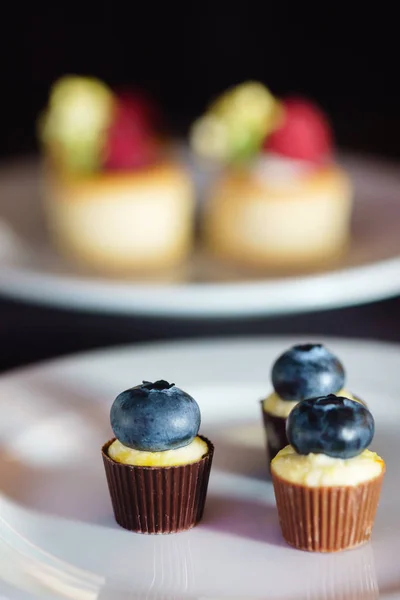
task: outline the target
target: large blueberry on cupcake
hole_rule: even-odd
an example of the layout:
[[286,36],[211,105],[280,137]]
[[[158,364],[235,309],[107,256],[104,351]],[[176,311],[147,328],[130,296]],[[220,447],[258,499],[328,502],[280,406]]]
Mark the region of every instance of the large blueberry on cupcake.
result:
[[330,394],[337,394],[353,399],[358,399],[345,389],[345,370],[341,360],[322,344],[307,343],[293,346],[280,355],[273,364],[271,372],[271,378],[274,391],[262,401],[262,413],[267,436],[268,456],[270,460],[287,444],[286,429],[286,420],[291,411],[299,401],[309,398]]
[[201,420],[199,406],[191,396],[173,384],[163,380],[153,382],[145,382],[119,394],[112,405],[110,416],[111,426],[117,440],[109,447],[109,456],[119,462],[144,466],[173,466],[199,460],[208,450],[208,446],[198,435]]
[[367,449],[374,436],[375,424],[371,412],[359,402],[332,394],[302,401],[290,413],[286,426],[289,445],[282,449],[270,463],[282,533],[288,543],[302,549],[325,552],[342,550],[362,544],[370,538],[385,468],[384,461],[375,453]]
[[343,388],[345,379],[345,373],[343,365],[337,357],[321,344],[306,344],[294,346],[280,356],[275,362],[272,369],[272,383],[275,390],[283,400],[296,401],[330,392],[335,393]]
[[144,533],[168,533],[192,528],[200,519],[203,512],[214,447],[210,441],[198,434],[201,421],[200,409],[195,399],[172,383],[162,380],[152,382],[144,382],[119,394],[111,406],[110,419],[115,438],[103,446],[103,458],[115,516],[118,523],[128,529]]
[[311,453],[324,454],[336,458],[348,459],[358,455],[369,446],[373,438],[374,432],[374,420],[370,411],[363,405],[350,399],[331,394],[327,396],[302,401],[294,408],[287,422],[287,432],[288,440],[298,454],[307,455]]

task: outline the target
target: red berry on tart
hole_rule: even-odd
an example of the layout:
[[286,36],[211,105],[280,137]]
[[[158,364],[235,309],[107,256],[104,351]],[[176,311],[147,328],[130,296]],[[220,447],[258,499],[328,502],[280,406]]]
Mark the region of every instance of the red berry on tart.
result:
[[116,94],[100,81],[92,78],[69,76],[57,81],[51,91],[49,102],[39,122],[39,133],[46,161],[45,205],[50,232],[56,245],[66,256],[97,270],[108,272],[132,272],[162,269],[180,264],[190,252],[193,236],[194,193],[191,181],[183,166],[171,157],[168,146],[159,136],[157,113],[143,95],[125,92]]
[[159,153],[159,143],[152,128],[152,123],[148,120],[148,116],[145,111],[145,106],[136,102],[135,96],[122,96],[116,98],[112,120],[107,130],[104,145],[104,153],[103,166],[105,170],[125,170],[148,166],[155,162]]
[[264,150],[278,154],[284,157],[318,163],[322,163],[331,157],[333,143],[331,130],[328,120],[319,108],[309,101],[299,98],[290,98],[282,102],[283,113],[282,124],[265,139],[263,146]]

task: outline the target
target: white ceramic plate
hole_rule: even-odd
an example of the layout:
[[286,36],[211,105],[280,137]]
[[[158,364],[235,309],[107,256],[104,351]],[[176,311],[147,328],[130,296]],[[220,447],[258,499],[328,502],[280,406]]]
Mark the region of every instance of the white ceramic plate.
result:
[[[366,399],[376,417],[376,435],[372,447],[386,459],[387,471],[372,542],[359,549],[332,555],[306,553],[289,548],[281,538],[271,483],[267,479],[266,459],[258,399],[269,390],[269,367],[279,352],[298,340],[280,338],[206,341],[129,347],[85,354],[2,376],[0,384],[0,599],[21,600],[32,596],[92,600],[148,599],[243,598],[344,600],[353,599],[400,598],[400,461],[400,438],[398,434],[400,419],[400,348],[396,345],[323,339],[341,357],[347,367],[348,387]],[[110,404],[118,392],[144,379],[167,378],[196,396],[202,408],[202,431],[214,441],[216,448],[204,521],[192,531],[168,536],[146,536],[125,531],[114,523],[99,447],[110,437],[108,418]]]
[[[19,163],[0,169],[0,292],[13,297],[50,305],[87,310],[99,310],[114,313],[193,317],[267,315],[330,308],[372,301],[395,295],[400,291],[400,169],[377,161],[353,157],[343,157],[343,162],[352,174],[356,189],[352,244],[348,253],[336,267],[328,271],[281,277],[270,275],[253,277],[219,268],[198,251],[183,271],[173,274],[174,282],[106,279],[81,272],[58,257],[47,240],[40,203],[40,181],[38,165],[34,162]],[[205,187],[206,179],[189,163],[200,191]]]

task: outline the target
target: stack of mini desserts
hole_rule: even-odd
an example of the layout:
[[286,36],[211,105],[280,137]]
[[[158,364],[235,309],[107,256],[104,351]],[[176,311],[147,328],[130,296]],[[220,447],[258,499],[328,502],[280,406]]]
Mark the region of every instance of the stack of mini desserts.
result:
[[304,399],[330,394],[336,394],[362,402],[361,400],[345,389],[345,371],[342,363],[332,352],[321,344],[302,344],[290,348],[277,358],[272,367],[271,378],[274,391],[261,402],[263,419],[267,441],[268,462],[287,444],[286,428],[287,418],[298,402]]
[[192,183],[184,168],[172,157],[167,144],[161,139],[151,105],[140,96],[132,93],[115,94],[102,82],[88,77],[66,76],[56,82],[52,89],[48,105],[39,122],[39,134],[46,161],[44,188],[46,214],[52,238],[61,252],[78,263],[102,272],[119,273],[157,271],[178,265],[186,258],[191,249],[193,233],[194,195]]
[[321,344],[305,344],[292,347],[277,358],[272,369],[272,379],[275,391],[262,402],[263,421],[267,436],[267,449],[282,535],[290,545],[303,550],[326,552],[333,552],[359,546],[370,539],[385,469],[384,461],[368,448],[374,436],[374,418],[364,403],[344,389],[345,375],[343,366],[339,359]]
[[217,162],[223,167],[223,174],[210,189],[204,210],[203,227],[204,241],[210,252],[225,261],[249,267],[285,270],[313,268],[327,264],[339,258],[348,246],[352,199],[351,185],[347,173],[334,161],[332,136],[328,120],[318,107],[303,98],[275,99],[264,86],[256,82],[247,82],[227,91],[210,106],[205,115],[194,123],[191,133],[191,144],[196,154],[206,160]]

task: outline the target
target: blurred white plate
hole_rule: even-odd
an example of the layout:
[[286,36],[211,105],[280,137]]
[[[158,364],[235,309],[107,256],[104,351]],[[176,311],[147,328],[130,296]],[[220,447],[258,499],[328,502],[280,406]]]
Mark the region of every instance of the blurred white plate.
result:
[[[173,274],[173,281],[146,281],[104,278],[84,272],[65,262],[55,253],[47,239],[40,203],[40,177],[37,162],[26,162],[4,167],[0,170],[0,293],[16,298],[49,305],[93,311],[98,310],[113,313],[192,317],[223,317],[278,314],[336,307],[372,301],[398,294],[400,290],[400,168],[370,159],[346,157],[342,161],[352,174],[356,189],[352,244],[348,253],[336,267],[326,271],[292,276],[265,275],[256,277],[222,269],[197,252],[185,269]],[[207,180],[191,165],[196,182],[203,190]]]
[[[366,399],[376,418],[376,434],[372,447],[386,459],[387,469],[372,542],[358,549],[332,555],[322,555],[293,550],[281,540],[272,486],[268,479],[259,398],[269,390],[269,365],[285,347],[300,340],[276,338],[272,339],[217,340],[129,347],[85,354],[6,375],[0,379],[0,599],[21,600],[35,593],[40,597],[111,600],[131,599],[164,600],[235,597],[242,598],[340,600],[400,598],[400,460],[400,438],[398,433],[400,418],[400,347],[393,345],[337,340],[324,340],[345,362],[349,387]],[[214,441],[216,450],[204,520],[190,532],[167,536],[146,536],[125,531],[114,523],[99,447],[110,437],[109,408],[116,393],[142,380],[160,378],[172,380],[198,398],[202,411],[202,431]]]

